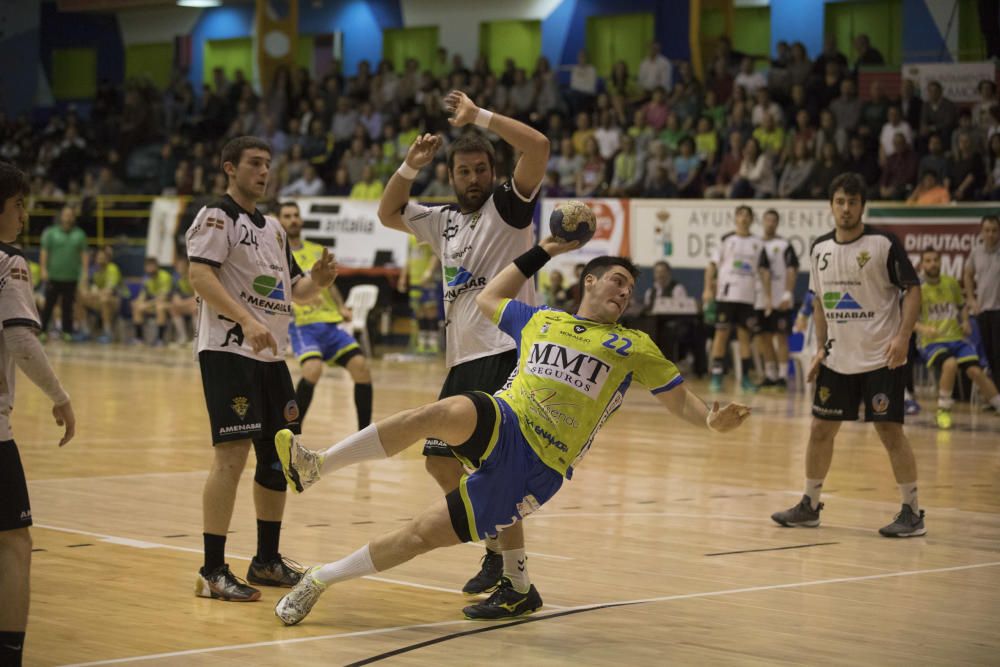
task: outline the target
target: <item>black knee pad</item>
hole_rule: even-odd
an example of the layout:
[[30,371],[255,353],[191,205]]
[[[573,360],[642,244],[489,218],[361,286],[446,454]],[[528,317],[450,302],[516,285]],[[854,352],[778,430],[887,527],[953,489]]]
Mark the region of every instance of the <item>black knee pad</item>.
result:
[[258,484],[267,489],[279,492],[285,492],[287,488],[287,483],[273,442],[258,438],[254,438],[253,442],[256,458],[256,465],[254,479]]

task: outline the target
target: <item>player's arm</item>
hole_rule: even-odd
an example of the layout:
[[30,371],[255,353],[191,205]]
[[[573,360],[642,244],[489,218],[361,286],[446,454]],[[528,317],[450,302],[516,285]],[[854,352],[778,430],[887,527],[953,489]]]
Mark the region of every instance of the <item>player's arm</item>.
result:
[[750,415],[750,407],[732,402],[721,409],[717,400],[710,409],[706,403],[694,393],[688,390],[685,384],[680,384],[671,389],[657,394],[656,399],[675,415],[696,426],[719,432],[724,432],[737,428]]
[[515,167],[513,174],[513,184],[522,197],[531,197],[544,177],[550,151],[550,141],[546,136],[526,124],[503,115],[483,109],[474,104],[470,98],[460,91],[453,90],[446,97],[444,101],[445,108],[453,115],[448,121],[454,126],[459,127],[473,123],[498,135],[522,154]]
[[252,316],[249,311],[232,298],[219,279],[216,267],[199,261],[192,257],[189,273],[189,279],[194,290],[210,307],[224,317],[240,325],[246,339],[255,353],[269,347],[277,355],[277,343],[266,327]]
[[887,271],[891,282],[905,292],[902,303],[902,320],[899,330],[893,338],[886,353],[887,366],[891,369],[906,365],[910,340],[915,324],[920,316],[922,298],[919,278],[903,247],[896,237],[892,236],[887,261]]
[[33,328],[26,326],[4,326],[3,333],[4,343],[19,369],[37,386],[43,391],[53,404],[52,413],[58,425],[64,427],[64,433],[59,442],[60,447],[69,442],[75,434],[75,418],[69,396],[65,391],[50,365],[43,348]]
[[706,267],[704,274],[703,305],[715,299],[716,289],[717,267],[715,261],[710,261]]
[[[332,286],[337,275],[337,270],[335,258],[325,247],[321,256],[312,266],[309,272],[293,283],[292,298],[295,302],[306,303],[315,298],[323,289],[327,289]],[[296,263],[292,271],[293,277],[300,272]],[[294,260],[289,253],[291,266]]]
[[385,187],[379,203],[378,212],[379,219],[384,226],[407,233],[413,233],[404,223],[402,213],[409,200],[412,186],[419,170],[431,162],[441,145],[441,137],[431,134],[425,134],[418,137],[410,147],[403,164],[391,177]]
[[786,267],[784,291],[779,308],[786,310],[790,309],[794,303],[794,292],[797,275],[799,268],[799,262],[798,257],[793,247],[789,244],[785,251],[785,265]]
[[975,315],[979,314],[979,307],[978,302],[975,296],[975,270],[974,261],[971,255],[966,263],[963,272],[963,284],[965,291],[965,296],[968,306],[970,314]]
[[807,376],[807,382],[814,382],[818,374],[821,363],[826,358],[828,341],[828,328],[822,303],[818,295],[813,294],[813,310],[814,330],[816,338],[817,348],[817,352],[810,366]]
[[89,276],[90,255],[87,250],[85,245],[81,252],[82,270],[78,280],[78,288],[81,292],[86,289],[87,283]]
[[579,241],[567,242],[550,236],[517,258],[490,280],[476,298],[476,303],[481,313],[488,318],[492,318],[504,299],[514,299],[523,285],[553,257],[579,247]]

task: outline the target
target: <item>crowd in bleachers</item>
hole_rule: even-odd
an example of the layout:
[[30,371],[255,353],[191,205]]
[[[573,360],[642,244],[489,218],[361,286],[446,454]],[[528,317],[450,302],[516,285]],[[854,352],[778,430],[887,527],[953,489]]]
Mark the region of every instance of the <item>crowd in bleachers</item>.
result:
[[[898,98],[888,98],[878,80],[871,83],[866,100],[858,95],[858,68],[885,62],[863,34],[854,41],[853,63],[830,41],[813,60],[801,43],[779,44],[775,59],[766,62],[733,50],[728,39],[721,37],[700,81],[689,62],[668,60],[654,42],[635,73],[619,61],[604,79],[581,50],[575,65],[555,68],[542,56],[531,73],[509,61],[496,73],[482,56],[470,67],[441,48],[432,64],[408,60],[400,73],[387,59],[374,68],[362,61],[355,76],[343,76],[336,61],[323,77],[312,77],[307,69],[280,70],[266,90],[256,92],[240,70],[230,79],[218,68],[198,92],[180,73],[164,91],[139,78],[118,86],[102,82],[85,118],[73,106],[37,125],[27,116],[0,119],[0,157],[29,171],[35,196],[79,201],[100,194],[122,193],[219,195],[226,187],[217,159],[222,142],[243,133],[264,137],[275,148],[270,195],[334,195],[376,199],[415,136],[426,131],[452,136],[441,99],[450,89],[464,89],[477,104],[526,121],[551,137],[552,154],[543,192],[552,196],[822,198],[832,177],[848,169],[863,174],[873,198],[933,203],[1000,198],[1000,111],[994,81],[981,81],[979,102],[965,109],[943,96],[941,86],[933,83],[921,92],[907,79]],[[423,170],[414,191],[423,196],[450,196],[445,168]],[[499,175],[512,163],[500,142]]]

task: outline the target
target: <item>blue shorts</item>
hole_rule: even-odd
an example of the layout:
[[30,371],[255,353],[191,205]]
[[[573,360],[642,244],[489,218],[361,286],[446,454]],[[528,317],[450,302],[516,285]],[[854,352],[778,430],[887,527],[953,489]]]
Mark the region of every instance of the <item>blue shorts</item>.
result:
[[[532,513],[553,497],[562,485],[563,477],[560,473],[543,463],[522,435],[517,416],[508,404],[496,397],[477,392],[475,401],[483,422],[483,411],[493,410],[495,416],[485,451],[477,462],[462,457],[460,449],[455,452],[457,458],[470,467],[480,463],[474,473],[462,477],[457,493],[449,494],[449,504],[461,501],[465,512],[456,512],[456,508],[450,508],[456,533],[465,541],[472,541],[492,536]],[[468,526],[455,525],[458,514],[464,514]]]
[[318,358],[330,364],[338,363],[344,365],[352,357],[360,353],[360,348],[356,340],[348,333],[343,330],[335,323],[317,323],[300,326],[289,324],[289,334],[294,354],[298,360],[300,364],[311,358]]
[[933,368],[937,363],[942,362],[950,357],[954,357],[959,364],[972,363],[979,364],[979,358],[974,348],[967,342],[963,340],[932,343],[922,349],[921,353],[925,360],[928,368]]

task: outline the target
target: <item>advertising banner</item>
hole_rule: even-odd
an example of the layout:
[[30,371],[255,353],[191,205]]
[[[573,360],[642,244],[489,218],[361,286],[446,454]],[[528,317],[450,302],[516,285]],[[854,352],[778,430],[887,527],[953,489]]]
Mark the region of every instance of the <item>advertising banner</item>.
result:
[[956,103],[976,102],[981,100],[976,88],[981,80],[993,81],[995,77],[995,64],[988,62],[940,63],[922,63],[904,64],[902,70],[903,79],[911,79],[915,81],[923,99],[927,98],[927,85],[932,81],[937,81],[942,85],[944,97]]
[[300,207],[303,220],[303,237],[329,247],[339,265],[349,268],[369,268],[377,266],[405,266],[409,235],[383,226],[377,216],[378,201],[359,201],[340,198],[318,197],[303,197],[296,200]]

